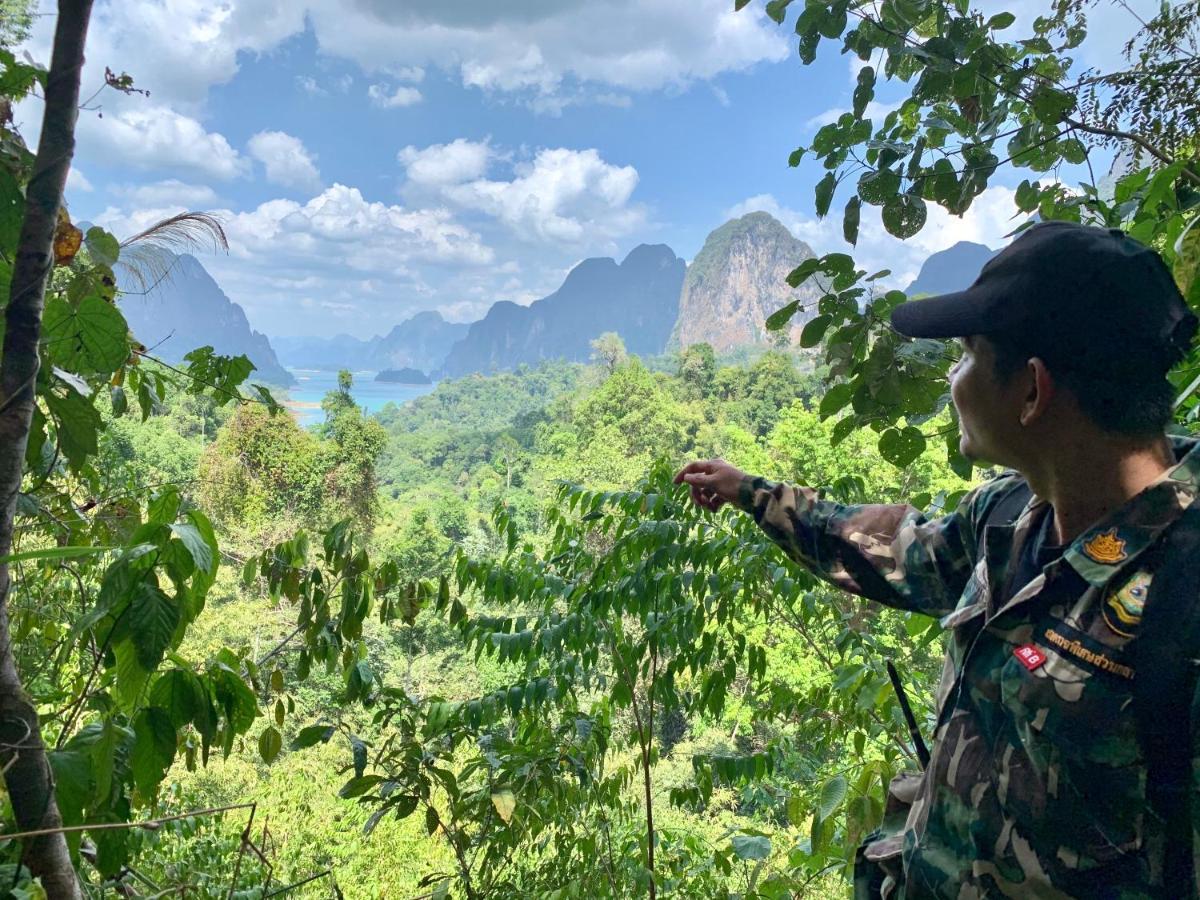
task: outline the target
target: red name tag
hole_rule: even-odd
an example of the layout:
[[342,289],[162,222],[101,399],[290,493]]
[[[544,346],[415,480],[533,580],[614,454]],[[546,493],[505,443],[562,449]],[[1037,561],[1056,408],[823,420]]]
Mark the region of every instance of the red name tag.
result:
[[1046,662],[1046,656],[1042,651],[1032,644],[1026,644],[1015,649],[1014,654],[1018,659],[1028,670],[1032,671],[1038,668]]

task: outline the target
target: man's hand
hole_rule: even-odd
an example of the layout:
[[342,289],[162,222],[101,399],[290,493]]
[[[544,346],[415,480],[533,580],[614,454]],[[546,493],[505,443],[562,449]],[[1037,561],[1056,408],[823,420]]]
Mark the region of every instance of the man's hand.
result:
[[701,507],[715,512],[725,504],[736,502],[745,473],[721,459],[693,461],[677,473],[674,480],[676,484],[687,483],[690,487],[692,500]]

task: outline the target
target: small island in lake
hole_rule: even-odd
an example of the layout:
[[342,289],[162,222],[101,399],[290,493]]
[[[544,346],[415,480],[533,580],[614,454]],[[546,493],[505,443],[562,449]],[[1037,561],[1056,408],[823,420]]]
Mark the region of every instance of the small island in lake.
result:
[[376,375],[374,381],[381,382],[414,385],[427,385],[432,383],[428,375],[417,369],[405,367],[406,368],[383,370]]

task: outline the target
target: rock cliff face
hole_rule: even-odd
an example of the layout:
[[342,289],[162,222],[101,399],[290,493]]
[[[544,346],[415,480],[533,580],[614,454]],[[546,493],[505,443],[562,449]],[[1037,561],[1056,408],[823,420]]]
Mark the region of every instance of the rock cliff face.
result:
[[[726,223],[711,233],[688,269],[680,299],[678,320],[671,337],[671,348],[682,348],[707,341],[719,354],[743,345],[769,343],[771,338],[764,325],[769,315],[795,298],[801,297],[801,306],[816,302],[822,292],[810,281],[794,291],[785,281],[787,275],[804,260],[815,255],[810,247],[796,238],[779,222],[767,213],[755,212]],[[797,341],[803,324],[815,315],[814,308],[797,312],[791,323],[790,338]]]
[[250,327],[242,307],[227,297],[199,261],[185,253],[174,260],[166,277],[144,295],[124,294],[118,303],[137,339],[152,350],[152,354],[171,363],[178,363],[186,353],[201,346],[212,346],[218,355],[246,355],[256,367],[250,379],[288,388],[296,382],[280,363],[268,338]]
[[445,377],[458,377],[474,372],[492,372],[555,357],[584,362],[591,354],[590,341],[609,330],[620,335],[630,353],[644,355],[661,353],[676,319],[686,264],[664,245],[639,245],[619,265],[611,258],[589,258],[573,268],[558,291],[526,307],[503,301],[493,305],[483,319],[472,324],[466,336],[452,348],[441,371]]

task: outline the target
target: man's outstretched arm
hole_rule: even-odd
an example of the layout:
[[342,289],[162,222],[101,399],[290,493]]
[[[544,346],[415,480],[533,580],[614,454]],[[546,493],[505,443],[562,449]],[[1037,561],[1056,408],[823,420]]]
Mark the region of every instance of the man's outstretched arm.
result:
[[975,564],[975,524],[978,520],[979,490],[967,497],[956,512],[931,521],[915,508],[903,504],[847,506],[820,499],[812,488],[775,483],[747,474],[720,459],[688,463],[676,476],[676,482],[689,484],[694,502],[711,511],[729,503],[753,515],[760,527],[789,557],[840,588],[898,608],[941,617],[954,609]]

